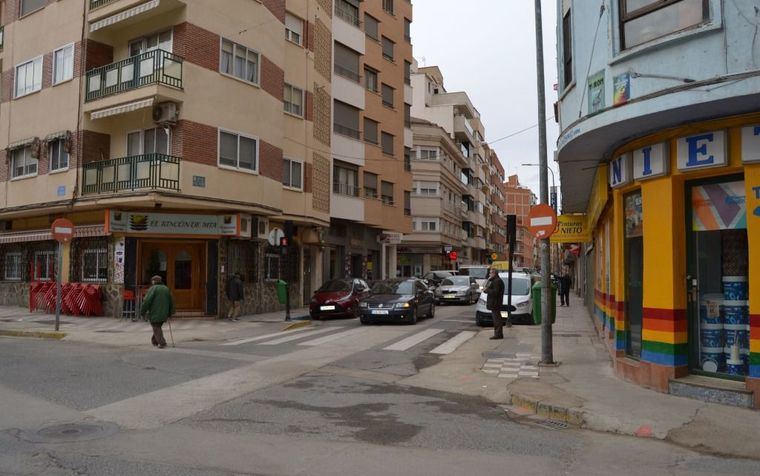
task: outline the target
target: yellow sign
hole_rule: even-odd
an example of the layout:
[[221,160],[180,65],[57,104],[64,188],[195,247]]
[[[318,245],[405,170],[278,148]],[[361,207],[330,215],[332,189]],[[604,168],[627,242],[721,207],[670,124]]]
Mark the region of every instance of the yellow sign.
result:
[[555,243],[583,243],[591,241],[591,235],[588,227],[586,215],[560,215],[558,218],[558,225],[557,230],[550,238],[550,242]]

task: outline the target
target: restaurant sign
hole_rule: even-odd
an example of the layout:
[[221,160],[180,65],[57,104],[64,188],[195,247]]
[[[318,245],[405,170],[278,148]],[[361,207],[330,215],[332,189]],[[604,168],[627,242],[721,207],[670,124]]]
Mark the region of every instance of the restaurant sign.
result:
[[128,233],[171,235],[239,236],[239,228],[240,218],[238,214],[216,215],[178,214],[133,212],[109,210],[106,222],[109,226],[108,231],[112,233]]
[[591,236],[587,221],[587,216],[584,214],[574,214],[572,215],[561,215],[557,217],[558,223],[556,230],[550,239],[550,243],[585,243],[591,241]]

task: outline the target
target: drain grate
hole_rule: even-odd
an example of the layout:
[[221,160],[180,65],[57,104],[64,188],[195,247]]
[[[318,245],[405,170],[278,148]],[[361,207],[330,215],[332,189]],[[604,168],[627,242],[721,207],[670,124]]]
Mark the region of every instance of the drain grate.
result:
[[560,430],[569,428],[569,425],[565,422],[555,420],[547,419],[548,420],[537,421],[534,423],[538,426],[553,430]]
[[77,422],[53,425],[34,431],[22,431],[19,436],[26,441],[34,443],[62,443],[93,440],[113,435],[118,431],[119,427],[115,424],[106,422],[94,423]]

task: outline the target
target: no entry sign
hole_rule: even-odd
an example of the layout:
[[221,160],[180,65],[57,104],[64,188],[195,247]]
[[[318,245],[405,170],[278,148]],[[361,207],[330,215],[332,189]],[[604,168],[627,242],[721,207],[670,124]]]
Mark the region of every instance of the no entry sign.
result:
[[528,226],[529,230],[536,238],[543,239],[549,238],[554,232],[557,226],[557,216],[555,211],[548,205],[542,204],[531,207],[528,217]]
[[51,227],[52,234],[55,240],[61,243],[65,243],[69,242],[73,238],[74,230],[74,224],[70,220],[63,218],[59,218],[54,221]]

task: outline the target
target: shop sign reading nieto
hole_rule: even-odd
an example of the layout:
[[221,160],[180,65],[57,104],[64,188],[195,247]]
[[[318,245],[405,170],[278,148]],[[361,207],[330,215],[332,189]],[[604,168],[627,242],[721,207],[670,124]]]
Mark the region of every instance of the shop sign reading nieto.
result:
[[132,212],[111,211],[109,222],[111,232],[123,233],[203,235],[238,236],[238,215],[208,215],[174,214]]

